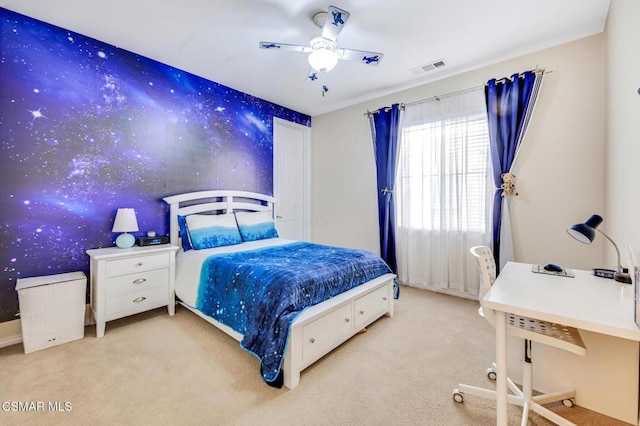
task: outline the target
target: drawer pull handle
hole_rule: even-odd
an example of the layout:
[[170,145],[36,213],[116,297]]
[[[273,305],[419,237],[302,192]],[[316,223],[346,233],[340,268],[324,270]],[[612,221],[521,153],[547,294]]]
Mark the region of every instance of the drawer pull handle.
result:
[[387,299],[386,295],[384,298],[383,296],[383,301],[386,301]]
[[135,265],[138,266],[143,266],[143,262],[139,262]]
[[311,344],[312,342],[312,345],[315,341],[315,339],[314,338],[310,338],[309,340]]
[[345,322],[348,323],[350,322],[350,319],[349,318],[345,318]]
[[358,312],[362,315],[365,313],[363,312],[365,311],[361,310]]
[[133,284],[141,284],[147,281],[146,280],[145,278],[140,278],[135,280],[134,279]]
[[140,297],[138,297],[131,302],[136,303],[140,303],[144,301],[145,299],[146,301],[146,297],[142,296]]

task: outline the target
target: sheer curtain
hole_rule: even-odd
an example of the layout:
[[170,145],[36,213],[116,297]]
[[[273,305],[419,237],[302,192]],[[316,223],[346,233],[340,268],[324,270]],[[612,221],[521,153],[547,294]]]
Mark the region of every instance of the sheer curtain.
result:
[[491,216],[492,184],[486,108],[483,87],[411,105],[405,105],[396,185],[398,277],[402,284],[469,297],[477,297],[479,285],[477,266],[469,251],[474,245],[491,245]]

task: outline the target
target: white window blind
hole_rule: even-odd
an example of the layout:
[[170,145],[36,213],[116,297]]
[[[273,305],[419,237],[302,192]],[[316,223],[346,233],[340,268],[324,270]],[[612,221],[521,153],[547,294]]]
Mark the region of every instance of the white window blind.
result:
[[415,228],[486,232],[487,207],[486,203],[489,153],[489,145],[486,113],[474,113],[468,115],[439,119],[405,127],[403,131],[403,139],[400,150],[399,177],[401,190],[398,201],[413,199],[422,199],[423,208],[411,209],[408,213],[399,216],[399,226]]

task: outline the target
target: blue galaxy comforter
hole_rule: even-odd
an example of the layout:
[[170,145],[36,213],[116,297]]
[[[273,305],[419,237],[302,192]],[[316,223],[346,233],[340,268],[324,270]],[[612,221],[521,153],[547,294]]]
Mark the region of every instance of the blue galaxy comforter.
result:
[[200,311],[244,335],[241,346],[259,358],[262,364],[261,369],[264,380],[271,385],[281,386],[282,377],[280,373],[291,323],[305,308],[309,307],[391,271],[384,261],[372,253],[365,251],[332,247],[300,242],[285,245],[227,254],[213,255],[205,260],[202,267],[198,294],[197,307]]

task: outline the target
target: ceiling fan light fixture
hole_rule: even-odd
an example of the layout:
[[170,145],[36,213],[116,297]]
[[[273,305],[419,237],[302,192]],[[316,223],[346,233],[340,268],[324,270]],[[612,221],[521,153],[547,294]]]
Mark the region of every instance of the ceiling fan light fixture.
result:
[[280,51],[291,51],[308,53],[308,59],[311,69],[307,74],[306,80],[310,83],[320,78],[319,74],[331,71],[337,64],[339,60],[351,61],[375,67],[379,64],[384,54],[373,52],[341,48],[337,48],[337,39],[343,27],[349,18],[350,13],[335,6],[329,6],[326,12],[322,11],[314,13],[311,17],[314,23],[323,30],[321,35],[310,40],[309,46],[263,41],[259,42],[259,48]]
[[337,53],[333,50],[326,48],[318,48],[309,54],[308,61],[311,66],[316,70],[323,73],[327,72],[331,70],[336,66],[339,59]]

